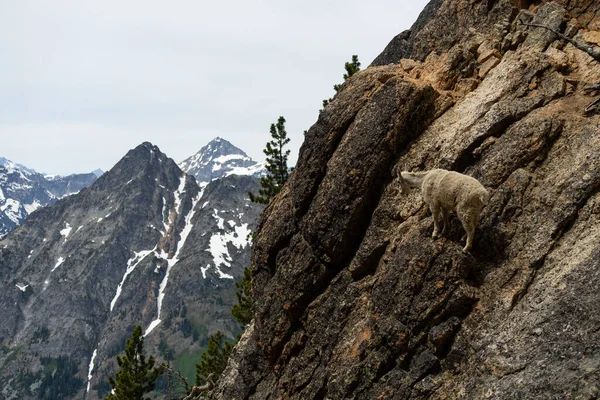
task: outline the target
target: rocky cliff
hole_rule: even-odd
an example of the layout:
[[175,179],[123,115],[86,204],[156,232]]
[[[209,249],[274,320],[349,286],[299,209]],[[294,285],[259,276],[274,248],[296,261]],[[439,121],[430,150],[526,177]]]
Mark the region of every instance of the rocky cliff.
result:
[[[223,399],[504,399],[597,398],[600,394],[600,165],[600,116],[582,111],[593,99],[583,88],[600,80],[600,66],[589,56],[546,30],[523,24],[541,24],[597,46],[599,41],[600,1],[433,0],[411,30],[396,37],[371,67],[352,76],[306,134],[295,171],[279,196],[265,209],[256,239],[252,260],[255,319],[236,347],[214,396]],[[417,171],[439,167],[462,172],[481,180],[492,196],[481,216],[472,253],[461,253],[461,223],[452,216],[450,233],[443,239],[432,240],[432,218],[418,191],[404,198],[391,172],[394,167]]]
[[236,301],[234,281],[239,280],[250,261],[250,243],[248,235],[256,225],[262,206],[249,203],[247,192],[258,188],[257,177],[231,175],[200,186],[155,146],[146,142],[131,151],[91,186],[33,213],[25,223],[0,240],[0,399],[102,399],[110,389],[106,377],[116,371],[114,356],[123,351],[125,342],[136,325],[141,324],[146,336],[146,349],[162,360],[171,359],[174,367],[190,378],[209,335],[219,329],[233,339],[241,329],[229,312]]

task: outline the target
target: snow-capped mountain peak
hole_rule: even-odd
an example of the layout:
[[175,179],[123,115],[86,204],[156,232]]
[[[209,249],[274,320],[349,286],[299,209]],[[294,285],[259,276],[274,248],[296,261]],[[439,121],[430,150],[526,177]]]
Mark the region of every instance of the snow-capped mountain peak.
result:
[[38,173],[36,171],[30,168],[28,168],[23,165],[15,163],[6,158],[2,157],[0,157],[0,166],[4,167],[7,171],[11,172],[15,171],[19,171],[27,175],[32,175]]
[[253,160],[243,151],[224,139],[216,137],[199,151],[179,164],[180,168],[187,173],[193,175],[201,185],[216,179],[231,175],[246,175],[258,177],[262,176],[265,172],[264,164]]
[[77,192],[93,183],[97,177],[92,174],[75,174],[64,177],[43,175],[31,169],[0,156],[0,238],[6,234],[24,221],[27,216],[38,208],[51,204],[60,198]]

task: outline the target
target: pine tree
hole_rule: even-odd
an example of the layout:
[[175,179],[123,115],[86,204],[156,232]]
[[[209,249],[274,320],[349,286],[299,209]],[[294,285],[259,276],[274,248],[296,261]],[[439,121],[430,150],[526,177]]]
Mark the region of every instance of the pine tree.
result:
[[[359,62],[358,57],[357,55],[353,55],[351,61],[345,63],[345,68],[346,72],[343,76],[344,80],[345,81],[355,74],[356,72],[360,71],[360,67],[361,63]],[[339,85],[334,85],[334,88],[337,93],[341,90],[342,84],[337,84]]]
[[[345,68],[346,72],[343,76],[345,82],[348,79],[357,72],[360,71],[360,66],[361,64],[358,59],[358,55],[353,55],[351,61],[345,63]],[[338,93],[341,89],[343,84],[334,84],[334,90]],[[323,100],[323,109],[332,101],[332,98]],[[319,110],[322,111],[324,110]]]
[[285,118],[281,115],[276,124],[271,124],[270,131],[272,140],[267,143],[266,147],[263,151],[266,156],[266,164],[267,174],[260,181],[261,188],[256,196],[253,192],[248,192],[251,201],[257,203],[268,204],[270,200],[278,194],[284,183],[288,180],[289,174],[287,161],[290,150],[284,151],[284,147],[288,144],[290,140],[287,136],[285,125]]
[[201,356],[200,364],[196,364],[196,380],[195,384],[198,386],[204,385],[209,374],[214,373],[214,380],[217,381],[227,365],[227,361],[234,345],[225,341],[225,337],[223,333],[218,330],[215,334],[210,336],[207,349]]
[[239,304],[235,304],[232,309],[232,314],[239,323],[244,327],[250,323],[252,318],[252,308],[251,285],[251,272],[250,268],[244,268],[244,275],[241,281],[235,283],[236,288],[240,289],[236,293]]
[[[209,337],[207,349],[201,356],[200,364],[196,364],[196,379],[195,384],[198,386],[204,385],[208,376],[212,373],[216,382],[224,370],[227,364],[228,358],[234,346],[235,345],[224,340],[224,334],[218,330],[215,334]],[[245,327],[251,322],[252,317],[251,278],[251,272],[250,268],[245,268],[243,277],[241,281],[234,283],[239,290],[236,293],[238,300],[238,304],[234,305],[231,311],[236,320]]]
[[131,336],[126,343],[125,355],[116,357],[118,365],[121,369],[115,375],[115,377],[109,377],[109,381],[112,388],[112,393],[105,400],[146,400],[143,395],[154,390],[156,379],[163,373],[164,365],[155,366],[155,361],[153,356],[146,358],[143,353],[144,339],[142,335],[142,329],[139,324],[133,331]]

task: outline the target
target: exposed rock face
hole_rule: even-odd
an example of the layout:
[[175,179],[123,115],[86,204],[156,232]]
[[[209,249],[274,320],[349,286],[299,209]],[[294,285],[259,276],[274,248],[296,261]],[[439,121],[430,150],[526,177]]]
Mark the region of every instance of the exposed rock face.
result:
[[66,176],[47,177],[21,165],[12,162],[0,156],[0,237],[5,235],[23,222],[29,214],[41,207],[51,204],[68,195],[79,192],[80,190],[93,184],[97,177],[94,173],[84,174],[74,174]]
[[[599,31],[600,1],[560,3],[446,0],[428,17],[401,58],[411,54],[412,60],[397,60],[398,64],[368,68],[352,76],[306,135],[296,169],[284,189],[263,213],[253,253],[253,289],[256,303],[255,318],[234,353],[215,393],[218,399],[481,399],[597,398],[600,394],[600,176],[600,116],[583,114],[582,108],[593,99],[581,89],[600,80],[600,67],[590,57],[543,30],[522,26],[519,21],[543,24],[580,36]],[[451,218],[452,228],[446,238],[432,240],[432,219],[417,190],[404,198],[390,171],[397,166],[407,170],[452,169],[478,178],[491,192],[490,204],[482,212],[472,254],[461,254],[462,227],[456,217]]]
[[436,15],[443,2],[442,0],[434,0],[429,2],[419,16],[417,20],[410,29],[402,32],[392,39],[381,54],[373,60],[371,66],[376,66],[392,64],[397,64],[402,59],[406,59],[411,58],[415,40],[420,33],[425,27]]
[[141,324],[146,335],[146,350],[164,360],[169,354],[177,368],[190,378],[194,371],[184,370],[179,360],[199,356],[209,336],[219,329],[232,338],[241,330],[229,312],[236,301],[234,280],[239,280],[250,261],[250,242],[247,235],[255,227],[262,207],[249,202],[246,192],[258,190],[257,178],[247,176],[228,176],[201,187],[155,146],[146,142],[131,151],[109,171],[103,174],[92,186],[33,213],[24,224],[0,240],[0,399],[78,398],[95,399],[104,397],[110,389],[106,376],[115,372],[114,356],[123,351],[125,341],[135,326]]

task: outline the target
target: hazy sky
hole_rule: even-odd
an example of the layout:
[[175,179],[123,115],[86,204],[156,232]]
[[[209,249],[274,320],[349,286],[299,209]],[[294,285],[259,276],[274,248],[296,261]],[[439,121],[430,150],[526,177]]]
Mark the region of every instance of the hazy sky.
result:
[[179,163],[217,136],[225,138],[257,160],[263,160],[262,148],[269,139],[269,126],[281,115],[285,116],[287,131],[292,140],[290,162],[294,165],[303,137],[302,133],[316,121],[322,100],[333,96],[333,85],[343,81],[344,65],[356,53],[365,69],[396,34],[410,27],[427,2],[423,0],[356,0],[251,1],[55,0],[0,1],[0,155],[41,172],[63,174],[111,168],[127,151],[144,141],[150,141]]

